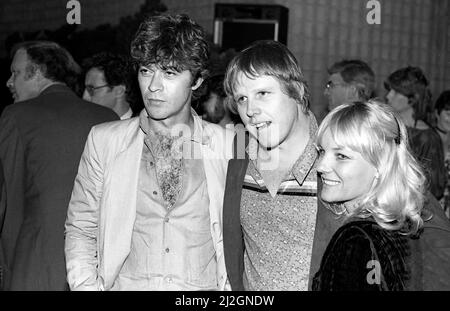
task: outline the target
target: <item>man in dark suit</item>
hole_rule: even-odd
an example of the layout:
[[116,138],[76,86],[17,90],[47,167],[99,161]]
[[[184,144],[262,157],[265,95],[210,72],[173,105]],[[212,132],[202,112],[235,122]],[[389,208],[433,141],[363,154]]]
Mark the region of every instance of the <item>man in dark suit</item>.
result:
[[11,76],[7,82],[15,103],[5,108],[0,118],[0,160],[3,164],[7,199],[2,231],[0,236],[4,251],[3,271],[5,280],[4,289],[19,290],[67,290],[64,256],[64,224],[72,188],[78,165],[88,133],[93,125],[119,119],[112,110],[81,100],[68,86],[75,82],[81,69],[66,50],[53,42],[35,41],[21,43],[13,50],[14,56],[11,66]]

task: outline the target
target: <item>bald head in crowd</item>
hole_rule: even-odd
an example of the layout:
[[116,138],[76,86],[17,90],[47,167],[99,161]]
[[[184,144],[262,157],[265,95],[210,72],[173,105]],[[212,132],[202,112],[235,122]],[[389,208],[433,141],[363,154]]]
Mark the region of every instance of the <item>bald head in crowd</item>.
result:
[[28,41],[17,44],[12,51],[11,75],[6,84],[15,102],[23,101],[37,97],[45,89],[54,84],[65,84],[73,89],[75,88],[77,79],[81,69],[67,50],[55,42],[47,41]]

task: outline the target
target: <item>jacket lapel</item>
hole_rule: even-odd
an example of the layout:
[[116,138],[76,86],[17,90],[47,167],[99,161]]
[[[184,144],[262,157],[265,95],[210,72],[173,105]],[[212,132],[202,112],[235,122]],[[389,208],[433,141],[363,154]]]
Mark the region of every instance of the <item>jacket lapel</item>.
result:
[[[240,291],[244,290],[242,275],[244,271],[244,245],[242,229],[240,223],[240,207],[243,183],[249,160],[245,152],[245,158],[239,155],[238,138],[236,135],[234,142],[234,159],[229,161],[228,166],[226,181],[225,193],[223,205],[223,225],[225,262],[230,283],[233,291]],[[248,141],[248,137],[246,137],[246,145]]]
[[104,198],[101,211],[104,215],[100,217],[105,222],[101,228],[104,228],[103,259],[105,275],[105,288],[107,289],[111,287],[123,263],[130,252],[131,240],[136,213],[136,202],[139,173],[144,138],[144,134],[139,129],[139,118],[136,118],[129,129],[125,139],[117,141],[118,149],[122,149],[111,162],[111,166],[108,170],[109,174],[105,177],[106,183]]

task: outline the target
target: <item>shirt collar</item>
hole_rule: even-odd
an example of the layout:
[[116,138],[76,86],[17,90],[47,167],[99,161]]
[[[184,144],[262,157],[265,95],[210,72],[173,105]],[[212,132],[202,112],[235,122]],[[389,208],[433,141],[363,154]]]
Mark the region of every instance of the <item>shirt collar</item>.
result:
[[[314,115],[311,111],[308,111],[308,116],[310,121],[309,132],[309,139],[307,144],[303,152],[296,161],[290,170],[288,179],[293,179],[294,177],[301,186],[305,179],[313,168],[317,157],[317,151],[314,144],[317,136],[318,126],[316,119]],[[257,169],[256,163],[254,160],[250,160],[250,164],[252,167],[250,173],[254,179],[262,178]],[[256,176],[252,175],[256,172]],[[248,153],[248,146],[246,150]]]
[[314,144],[317,136],[318,126],[316,119],[312,112],[310,110],[309,115],[310,122],[309,135],[309,140],[307,145],[304,151],[297,160],[291,169],[291,173],[300,184],[302,184],[306,177],[310,172],[313,168],[317,158],[317,151]]
[[[189,137],[183,137],[185,141],[189,140],[193,142],[205,145],[210,145],[210,137],[206,135],[203,130],[202,123],[203,122],[193,108],[191,108],[191,113],[194,119],[194,133]],[[148,136],[148,134],[151,130],[148,123],[148,114],[146,110],[147,109],[143,109],[139,115],[140,121],[140,127],[146,136]]]
[[120,118],[122,120],[128,119],[132,117],[133,113],[132,109],[130,108],[129,107],[128,111],[123,114]]
[[40,94],[50,87],[56,85],[65,85],[65,83],[61,82],[54,81],[50,82],[43,87],[40,91]]

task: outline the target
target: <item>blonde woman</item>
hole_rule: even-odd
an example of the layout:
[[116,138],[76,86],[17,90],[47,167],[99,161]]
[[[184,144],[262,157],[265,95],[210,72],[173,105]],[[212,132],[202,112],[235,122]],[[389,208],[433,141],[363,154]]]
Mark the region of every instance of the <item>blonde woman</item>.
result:
[[[421,233],[423,232],[423,220],[421,216],[425,198],[425,181],[423,170],[409,151],[406,126],[396,115],[390,106],[376,101],[345,104],[335,109],[323,121],[318,131],[317,148],[319,153],[318,172],[323,184],[320,196],[328,208],[345,219],[344,225],[336,232],[329,243],[322,259],[319,271],[316,274],[313,281],[312,290],[423,290],[424,254],[428,256],[428,250],[424,248]],[[449,243],[444,241],[449,238],[448,228],[446,238],[443,239],[445,244],[446,258],[443,262],[448,268]]]

